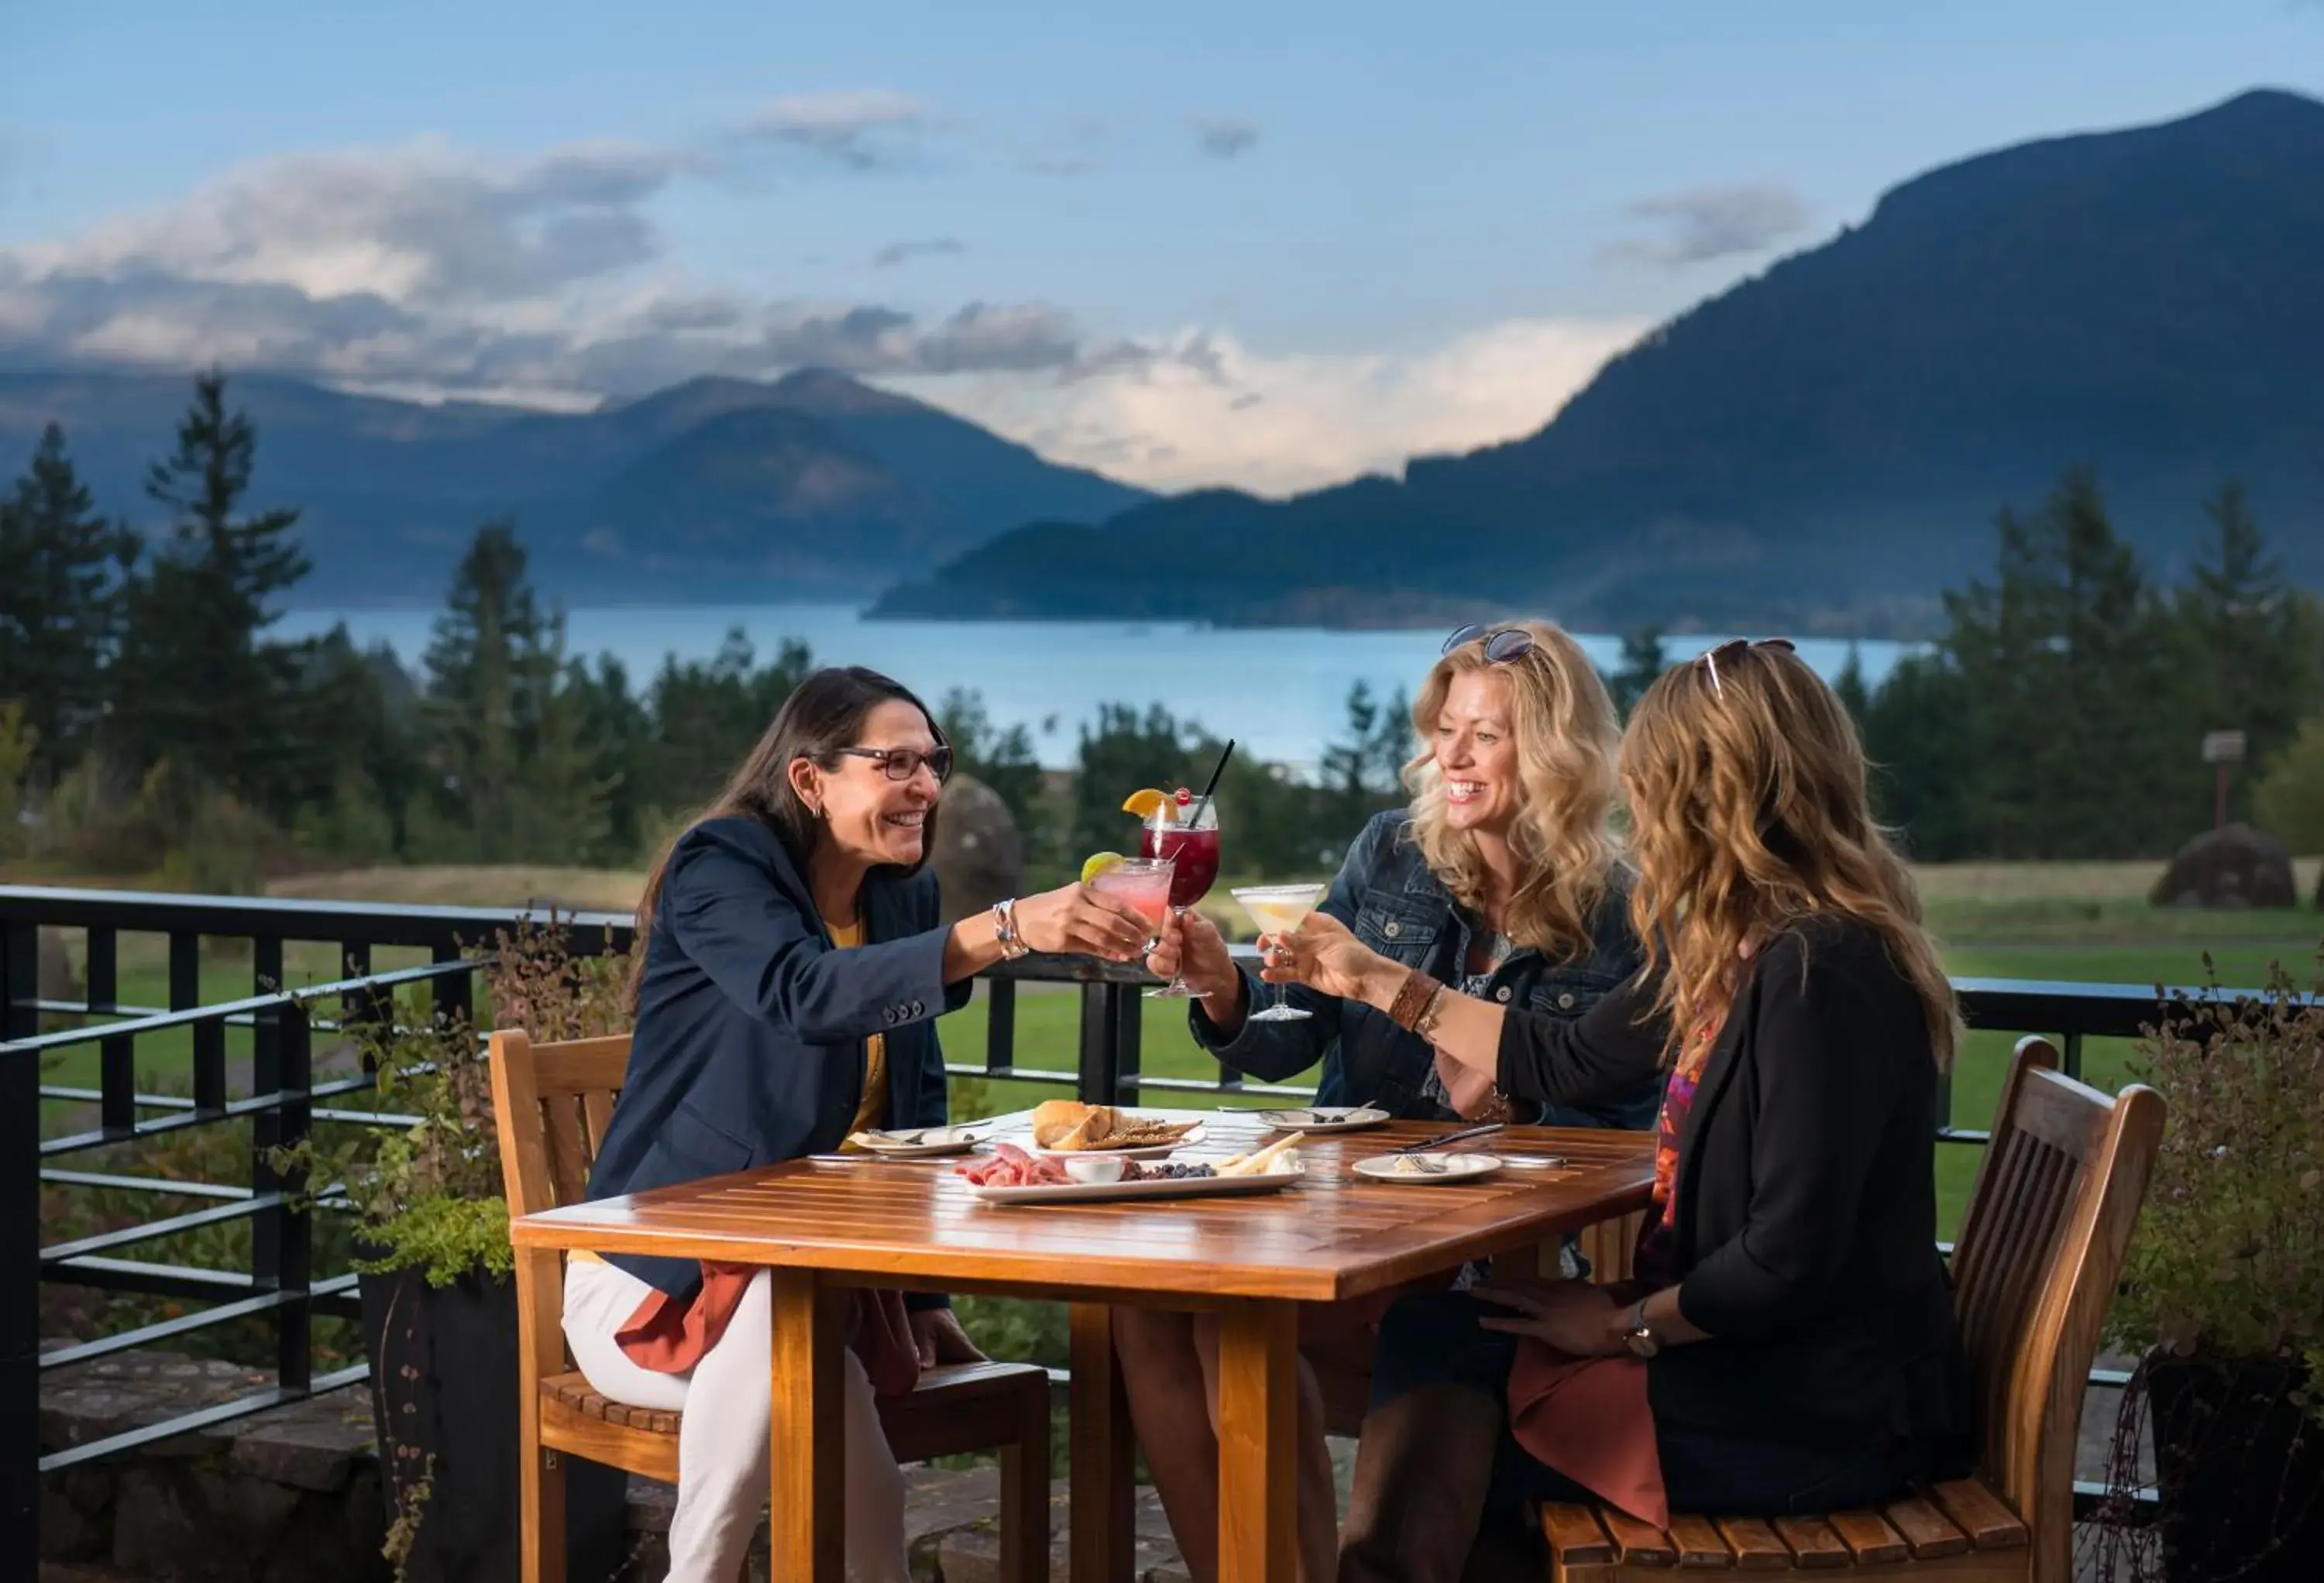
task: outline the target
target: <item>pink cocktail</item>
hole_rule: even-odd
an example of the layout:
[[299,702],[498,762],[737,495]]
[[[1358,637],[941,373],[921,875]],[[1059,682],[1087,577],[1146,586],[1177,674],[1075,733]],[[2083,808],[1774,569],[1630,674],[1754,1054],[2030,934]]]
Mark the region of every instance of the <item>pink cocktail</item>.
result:
[[1122,861],[1092,879],[1091,888],[1125,903],[1148,921],[1149,930],[1146,948],[1149,953],[1158,945],[1171,906],[1174,866],[1169,861],[1144,857]]
[[[1146,856],[1171,861],[1174,869],[1169,905],[1180,916],[1208,895],[1219,873],[1221,852],[1215,803],[1204,802],[1194,807],[1174,806],[1169,820],[1157,814],[1144,824],[1140,850]],[[1166,986],[1149,992],[1149,998],[1188,999],[1207,998],[1186,987],[1181,971]]]

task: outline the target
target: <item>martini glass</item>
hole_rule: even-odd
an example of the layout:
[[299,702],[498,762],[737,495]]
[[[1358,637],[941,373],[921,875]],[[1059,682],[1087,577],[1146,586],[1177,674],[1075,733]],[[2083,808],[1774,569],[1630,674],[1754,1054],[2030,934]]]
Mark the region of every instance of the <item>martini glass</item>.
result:
[[[1323,884],[1305,884],[1234,888],[1231,893],[1264,936],[1293,934],[1322,901],[1328,888]],[[1284,1003],[1281,987],[1277,985],[1273,1003],[1266,1009],[1251,1014],[1248,1021],[1296,1020],[1309,1018],[1311,1012]]]
[[[1171,861],[1174,866],[1169,901],[1171,911],[1183,920],[1185,914],[1208,894],[1216,879],[1220,862],[1220,841],[1215,804],[1198,804],[1194,822],[1165,821],[1159,813],[1146,822],[1140,848],[1147,857]],[[1193,989],[1184,980],[1183,966],[1168,984],[1148,992],[1148,998],[1180,999],[1206,999],[1209,992]]]

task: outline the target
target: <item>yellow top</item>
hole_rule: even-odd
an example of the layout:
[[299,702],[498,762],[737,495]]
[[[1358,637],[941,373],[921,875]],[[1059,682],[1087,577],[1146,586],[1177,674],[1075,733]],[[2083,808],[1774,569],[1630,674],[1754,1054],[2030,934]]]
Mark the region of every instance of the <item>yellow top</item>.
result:
[[[862,1098],[849,1133],[881,1128],[887,1107],[888,1092],[884,1035],[874,1033],[866,1038]],[[844,929],[825,919],[825,926],[835,947],[842,949],[856,949],[863,944],[863,928],[860,918],[855,924]],[[854,1146],[843,1143],[843,1150],[852,1151]]]

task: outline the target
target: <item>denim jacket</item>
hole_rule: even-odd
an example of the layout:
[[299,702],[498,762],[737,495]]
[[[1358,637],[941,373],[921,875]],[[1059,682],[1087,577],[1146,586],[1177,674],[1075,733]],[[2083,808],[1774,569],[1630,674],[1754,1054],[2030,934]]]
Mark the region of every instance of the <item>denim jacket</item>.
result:
[[[1286,1081],[1323,1060],[1318,1104],[1376,1104],[1404,1118],[1449,1119],[1453,1114],[1423,1093],[1434,1060],[1430,1045],[1370,1007],[1293,985],[1280,992],[1313,1015],[1305,1021],[1246,1022],[1236,1038],[1226,1040],[1195,1001],[1189,1009],[1194,1040],[1231,1068],[1268,1082]],[[1458,988],[1471,948],[1473,921],[1429,868],[1411,835],[1409,814],[1398,809],[1374,817],[1355,841],[1319,910],[1343,924],[1373,951]],[[1640,953],[1627,916],[1627,890],[1618,877],[1591,922],[1591,948],[1579,958],[1554,963],[1531,948],[1516,949],[1492,975],[1485,992],[1500,1002],[1561,1017],[1578,1017],[1640,968]],[[1588,1107],[1548,1106],[1534,1120],[1549,1125],[1643,1128],[1654,1126],[1662,1086],[1649,1082],[1634,1094]],[[1256,1008],[1276,990],[1243,971],[1245,1005]]]

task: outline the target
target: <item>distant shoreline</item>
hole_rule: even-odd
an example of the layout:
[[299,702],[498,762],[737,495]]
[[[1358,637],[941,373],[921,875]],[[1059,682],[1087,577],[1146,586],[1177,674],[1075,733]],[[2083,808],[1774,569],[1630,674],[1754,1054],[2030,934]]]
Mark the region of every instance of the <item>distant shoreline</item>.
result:
[[[1178,614],[1148,615],[1112,612],[970,612],[939,613],[882,611],[877,598],[752,602],[724,598],[565,601],[548,592],[543,603],[568,616],[595,612],[682,612],[710,610],[785,610],[843,611],[867,626],[1096,626],[1237,632],[1400,633],[1443,631],[1469,621],[1526,620],[1543,612],[1504,608],[1332,620],[1254,617],[1240,619]],[[1729,635],[1740,629],[1834,640],[1923,647],[1937,633],[1884,623],[1794,623],[1775,618],[1719,624],[1690,616],[1655,626],[1665,640]],[[410,597],[358,601],[326,598],[287,604],[281,614],[308,621],[317,616],[435,613],[442,603]],[[1571,631],[1618,635],[1611,622],[1585,619],[1559,621]]]

